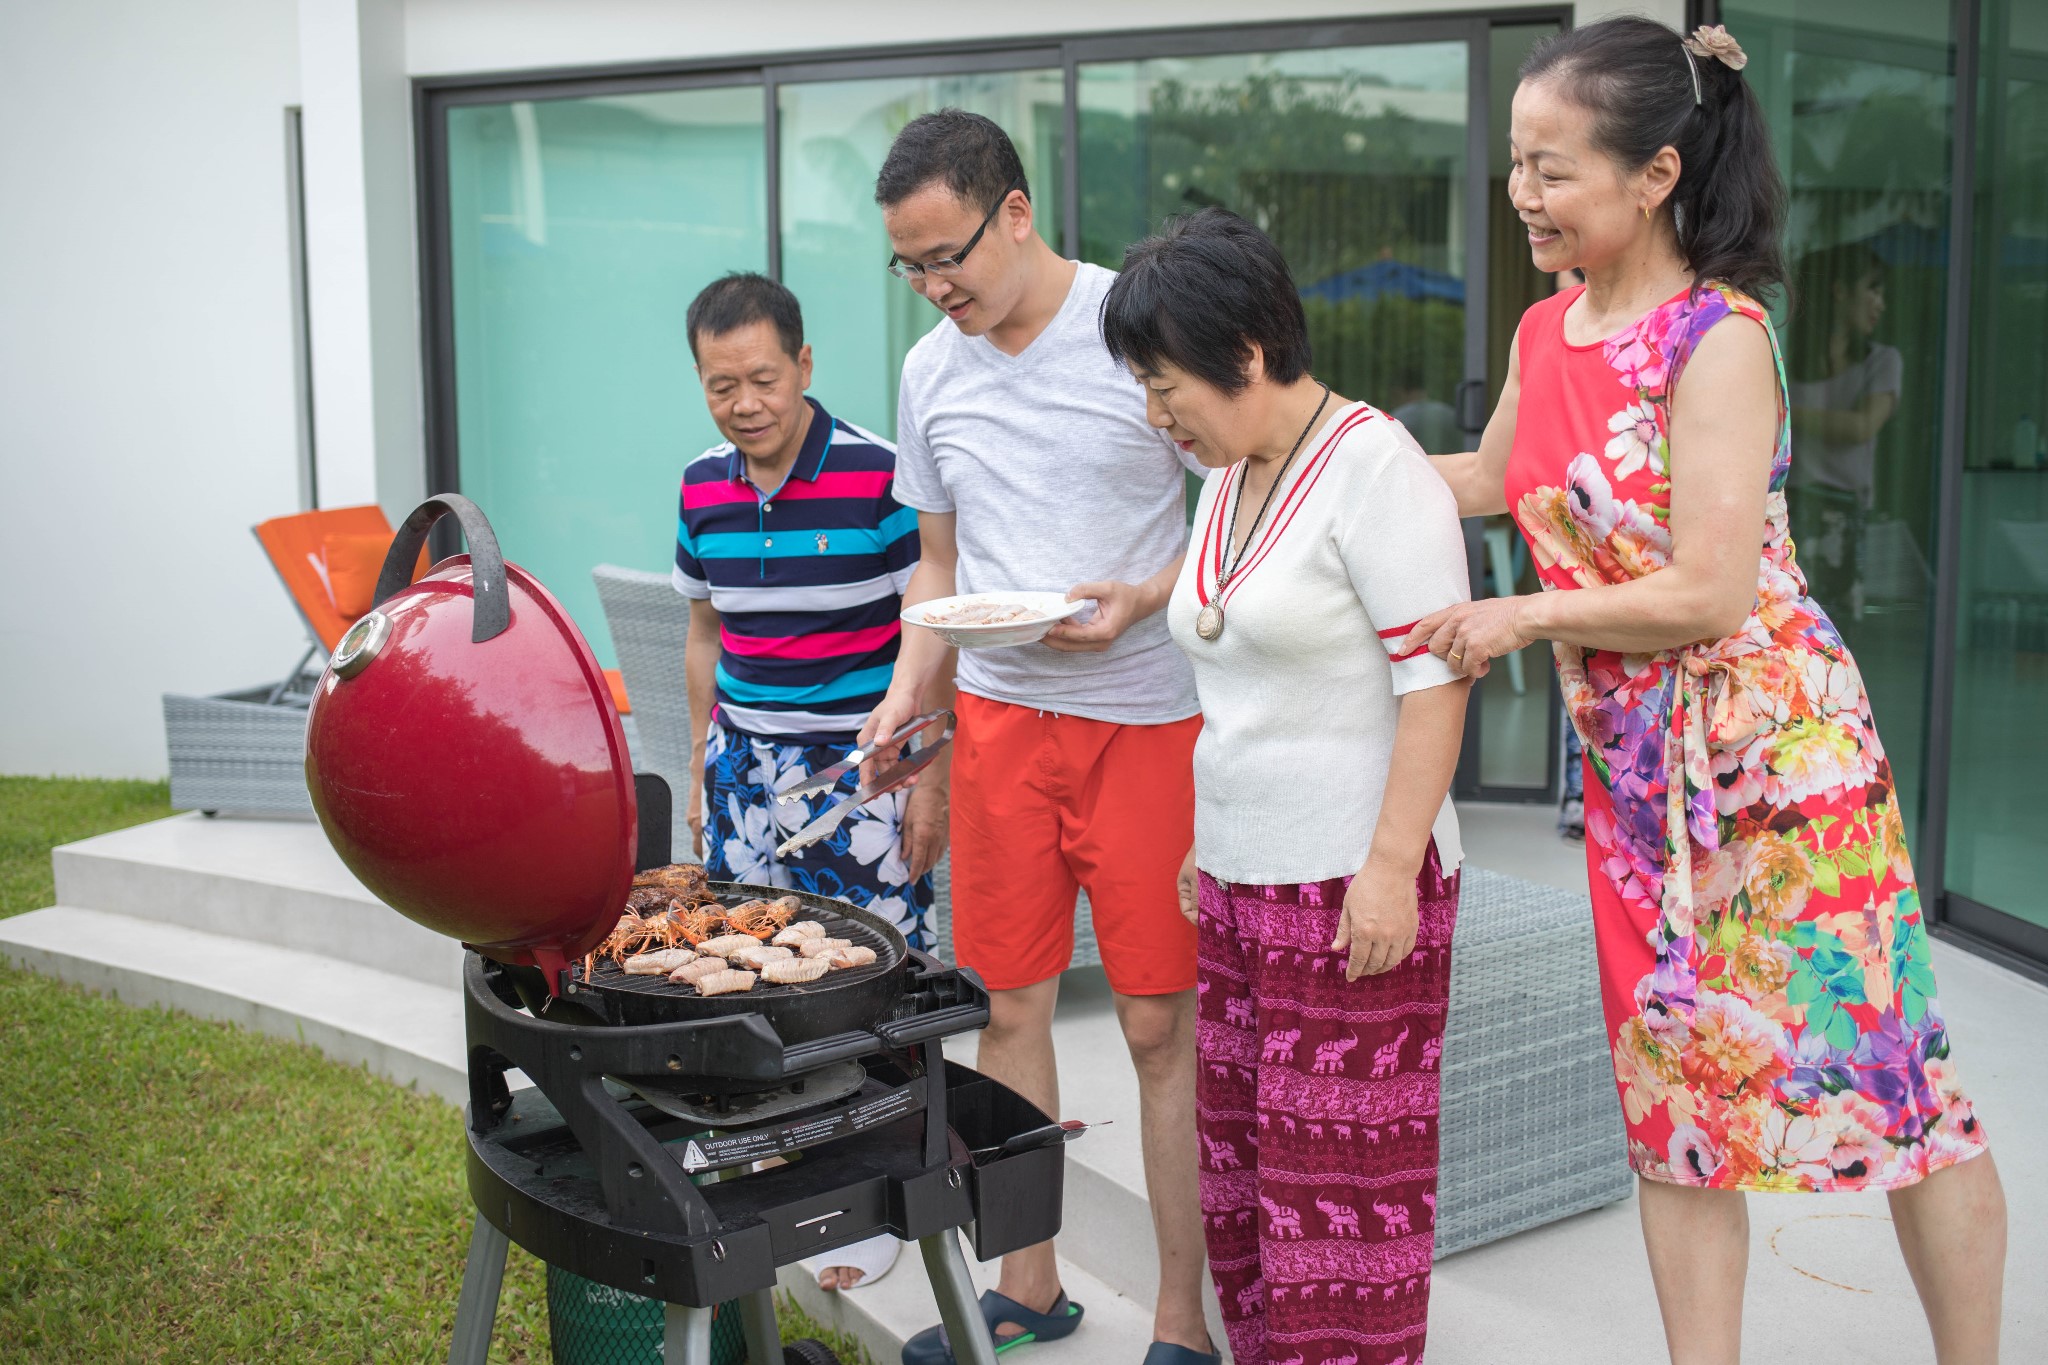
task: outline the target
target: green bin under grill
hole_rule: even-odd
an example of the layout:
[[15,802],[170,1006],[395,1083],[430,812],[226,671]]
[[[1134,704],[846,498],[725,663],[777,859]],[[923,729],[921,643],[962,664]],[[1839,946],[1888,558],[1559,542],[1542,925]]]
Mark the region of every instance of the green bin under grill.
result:
[[[658,1300],[624,1292],[551,1266],[546,1268],[550,1339],[555,1365],[663,1365],[664,1305]],[[742,1316],[737,1303],[720,1305],[715,1311],[712,1334],[712,1365],[745,1365],[746,1354]]]

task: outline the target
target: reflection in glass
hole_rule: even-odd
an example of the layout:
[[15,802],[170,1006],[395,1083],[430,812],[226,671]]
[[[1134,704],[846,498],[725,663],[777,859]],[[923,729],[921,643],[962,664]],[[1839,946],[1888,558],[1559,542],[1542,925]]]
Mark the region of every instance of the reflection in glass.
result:
[[953,106],[990,117],[1012,137],[1025,166],[1037,231],[1057,248],[1060,244],[1062,167],[1063,79],[1057,69],[789,84],[778,87],[781,152],[780,192],[782,279],[800,299],[815,360],[813,395],[833,413],[884,435],[893,433],[902,357],[944,315],[885,268],[891,254],[873,198],[876,175],[896,134],[913,118],[936,109]]
[[[1490,33],[1487,221],[1488,225],[1486,387],[1489,414],[1505,383],[1509,354],[1522,312],[1555,289],[1554,279],[1533,266],[1524,224],[1507,196],[1510,119],[1519,66],[1537,42],[1558,30],[1555,23],[1495,27]],[[1538,642],[1499,664],[1476,685],[1480,718],[1479,781],[1483,788],[1550,789],[1554,746],[1562,758],[1562,712],[1549,642]],[[1514,595],[1541,589],[1525,547],[1509,516],[1486,519],[1482,534],[1486,573],[1481,587],[1486,596]],[[1469,449],[1471,438],[1460,434],[1457,444],[1443,449]]]
[[1115,268],[1126,244],[1155,230],[1165,218],[1215,204],[1244,215],[1275,238],[1301,286],[1319,376],[1341,392],[1397,413],[1432,450],[1463,448],[1451,404],[1463,375],[1465,272],[1463,220],[1468,61],[1464,42],[1448,42],[1087,64],[1079,69],[1081,257]]
[[1921,816],[1941,415],[1953,85],[1948,5],[1940,1],[1875,10],[1861,0],[1806,0],[1795,8],[1770,0],[1724,0],[1721,16],[1752,57],[1744,75],[1764,104],[1791,196],[1786,247],[1795,287],[1775,305],[1793,409],[1792,462],[1788,500],[1797,561],[1859,663],[1897,782],[1910,837],[1917,837]]
[[1962,481],[1961,563],[1947,889],[2035,925],[2048,927],[2048,823],[2042,815],[2041,776],[2048,763],[2048,524],[2048,264],[2048,9],[2018,0],[1985,0],[1978,98],[1974,300],[1966,458]]
[[756,86],[458,107],[448,110],[448,182],[461,485],[488,513],[507,552],[549,586],[608,663],[611,649],[589,573],[601,561],[664,572],[672,560],[676,493],[683,461],[718,440],[698,390],[682,321],[695,292],[727,270],[766,268],[765,161],[761,92]]

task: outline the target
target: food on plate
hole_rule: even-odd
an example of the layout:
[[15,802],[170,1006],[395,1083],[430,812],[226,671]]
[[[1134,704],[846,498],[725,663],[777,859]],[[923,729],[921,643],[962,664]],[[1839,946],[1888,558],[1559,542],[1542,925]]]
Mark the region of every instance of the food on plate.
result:
[[791,957],[768,962],[760,970],[761,979],[772,984],[803,984],[817,980],[824,976],[829,969],[829,964],[821,958],[803,959]]
[[818,957],[836,950],[853,946],[849,939],[826,937],[808,940],[797,946],[797,953],[806,958]]
[[854,945],[837,948],[821,956],[833,970],[845,970],[870,965],[878,959],[874,950],[863,946]]
[[924,620],[928,625],[941,626],[1011,624],[1042,619],[1043,613],[1029,606],[1017,603],[980,602],[976,603],[957,603],[924,613]]
[[696,980],[695,985],[700,995],[708,997],[730,993],[751,991],[757,975],[749,971],[729,969],[711,973]]
[[697,959],[697,954],[687,949],[671,948],[648,953],[637,954],[627,958],[623,964],[625,973],[629,975],[666,975]]
[[796,948],[800,946],[803,942],[826,937],[827,931],[823,925],[815,921],[798,921],[779,931],[770,942],[774,945]]
[[751,935],[740,933],[728,933],[696,943],[697,951],[701,954],[722,957],[728,956],[733,950],[745,947],[759,947],[759,941]]
[[714,956],[699,956],[693,961],[675,969],[668,975],[672,984],[694,984],[704,977],[728,970],[729,966],[727,960]]
[[751,946],[736,948],[727,954],[729,960],[737,964],[757,970],[768,963],[791,958],[795,956],[789,948],[756,944]]

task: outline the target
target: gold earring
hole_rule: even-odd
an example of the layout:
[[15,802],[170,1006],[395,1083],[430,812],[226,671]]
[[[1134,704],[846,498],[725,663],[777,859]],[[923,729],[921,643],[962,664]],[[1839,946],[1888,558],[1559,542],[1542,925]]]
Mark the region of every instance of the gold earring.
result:
[[1642,214],[1645,222],[1650,221],[1651,209],[1647,203],[1642,206]]

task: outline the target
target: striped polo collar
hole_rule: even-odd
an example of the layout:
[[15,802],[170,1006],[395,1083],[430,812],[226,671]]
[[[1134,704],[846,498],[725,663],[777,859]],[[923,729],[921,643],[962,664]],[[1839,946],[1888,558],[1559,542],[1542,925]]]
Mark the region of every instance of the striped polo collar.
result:
[[[823,471],[836,428],[836,422],[817,400],[806,396],[805,400],[812,412],[812,421],[803,446],[785,479],[800,479],[806,482],[816,482]],[[731,446],[727,458],[726,477],[732,483],[748,483],[745,457],[736,444],[727,443]]]

